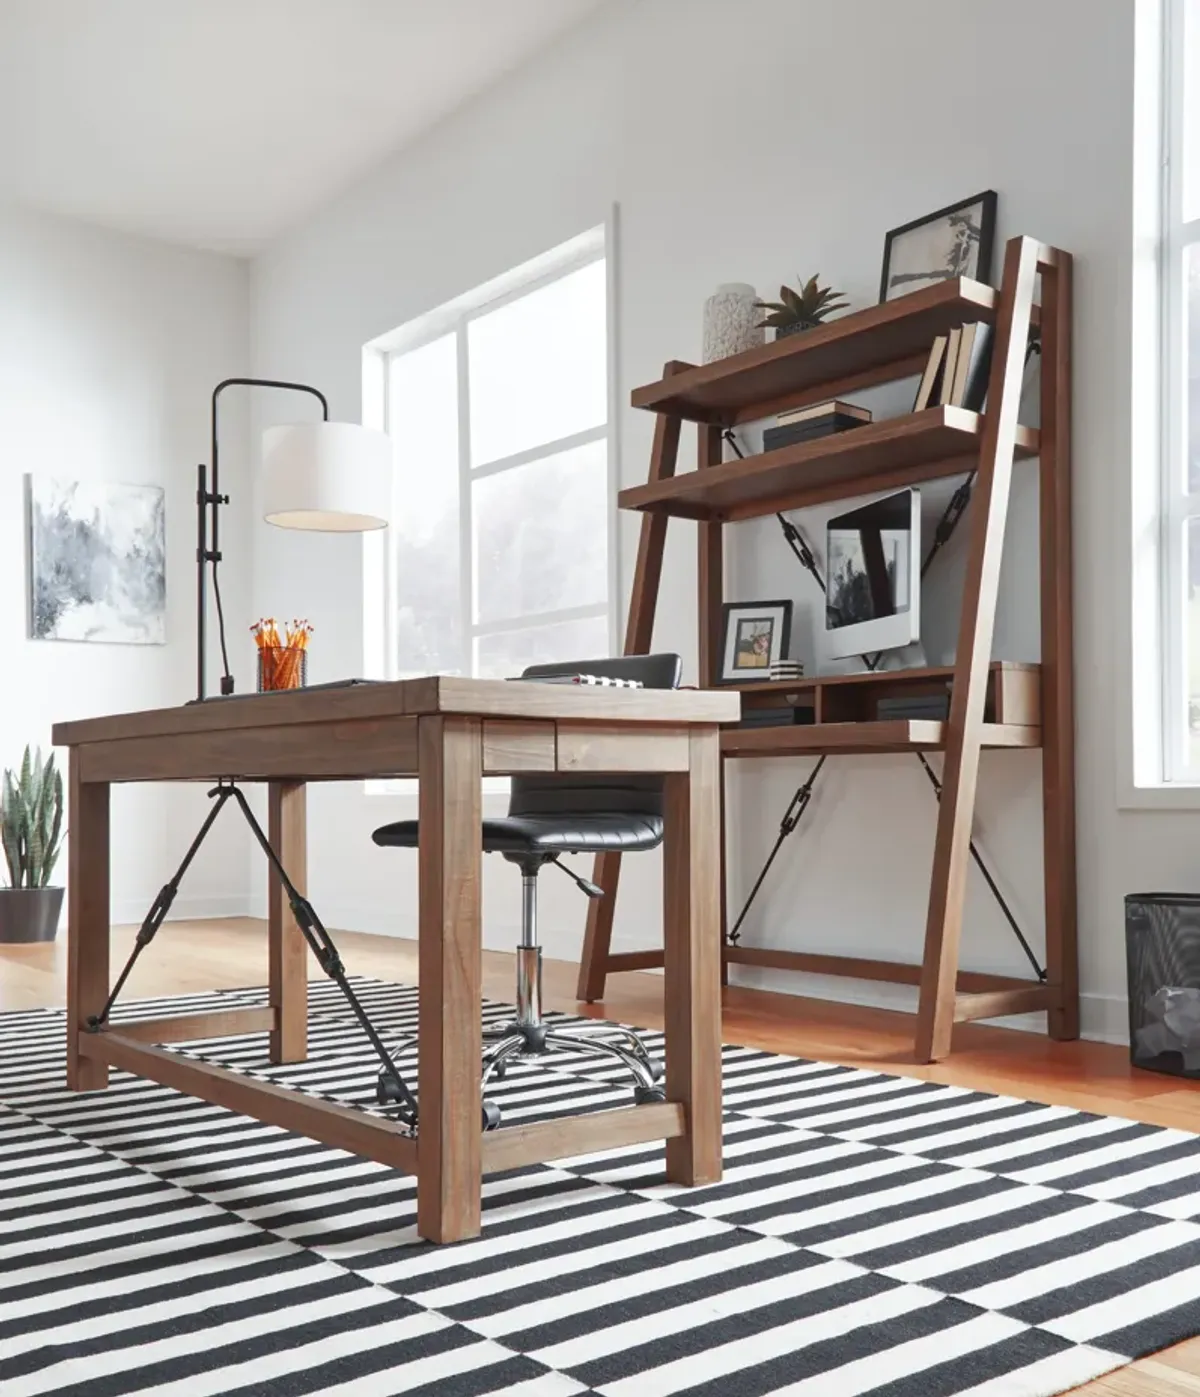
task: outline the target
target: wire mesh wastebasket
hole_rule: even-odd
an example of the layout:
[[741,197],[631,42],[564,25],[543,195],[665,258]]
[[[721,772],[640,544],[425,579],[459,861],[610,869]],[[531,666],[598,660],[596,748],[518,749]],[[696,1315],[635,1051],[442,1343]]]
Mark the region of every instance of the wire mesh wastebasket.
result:
[[1200,1080],[1200,894],[1145,893],[1128,895],[1125,900],[1131,1060],[1136,1067]]

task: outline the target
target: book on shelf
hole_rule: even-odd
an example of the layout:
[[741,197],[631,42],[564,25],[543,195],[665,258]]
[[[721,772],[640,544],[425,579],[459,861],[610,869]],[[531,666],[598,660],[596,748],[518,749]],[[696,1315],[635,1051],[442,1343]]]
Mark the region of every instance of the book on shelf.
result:
[[816,423],[798,424],[794,426],[766,428],[763,433],[763,451],[767,452],[840,434],[853,427],[863,425],[856,420],[850,421],[842,419],[827,419]]
[[948,336],[944,334],[935,338],[914,400],[913,411],[918,412],[927,408],[932,404],[934,395],[938,387],[948,342]]
[[881,721],[892,719],[943,720],[948,719],[950,699],[947,695],[923,695],[878,699],[876,707],[876,718]]
[[859,405],[840,400],[830,401],[788,410],[777,414],[776,421],[777,426],[786,426],[795,423],[808,421],[831,415],[838,415],[848,418],[853,418],[863,423],[869,423],[872,419],[871,410]]
[[852,415],[841,412],[841,404],[830,404],[822,415],[766,428],[763,434],[763,451],[769,451],[792,445],[833,435],[863,425],[872,419],[868,410],[861,410]]
[[951,398],[951,403],[977,412],[982,410],[986,400],[992,348],[992,327],[984,323],[973,323],[963,327]]
[[773,707],[744,709],[737,727],[744,728],[763,728],[785,726],[791,726],[802,720],[798,716],[799,710],[792,707],[771,706]]
[[992,348],[992,327],[984,323],[972,323],[935,337],[914,400],[913,411],[917,412],[934,405],[959,406],[978,412],[983,410],[986,400]]
[[962,334],[961,327],[955,327],[948,332],[947,346],[944,363],[939,383],[938,404],[943,406],[952,405],[952,391]]

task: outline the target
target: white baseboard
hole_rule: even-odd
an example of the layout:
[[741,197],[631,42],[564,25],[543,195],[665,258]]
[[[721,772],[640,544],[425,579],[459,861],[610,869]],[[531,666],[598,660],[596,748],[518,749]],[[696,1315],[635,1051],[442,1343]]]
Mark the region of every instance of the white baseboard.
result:
[[[179,896],[172,906],[169,921],[234,918],[251,916],[251,898],[247,895],[239,896],[195,897]],[[114,925],[140,925],[153,903],[155,894],[151,893],[143,900],[132,898],[116,900],[111,905],[111,920]]]

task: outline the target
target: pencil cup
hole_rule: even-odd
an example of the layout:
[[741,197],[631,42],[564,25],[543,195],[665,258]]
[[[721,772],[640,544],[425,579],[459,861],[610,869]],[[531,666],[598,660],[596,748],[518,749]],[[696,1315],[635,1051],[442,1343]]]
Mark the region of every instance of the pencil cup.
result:
[[257,686],[259,692],[286,690],[304,688],[307,682],[307,651],[299,646],[286,646],[272,647],[268,646],[259,648],[258,655]]

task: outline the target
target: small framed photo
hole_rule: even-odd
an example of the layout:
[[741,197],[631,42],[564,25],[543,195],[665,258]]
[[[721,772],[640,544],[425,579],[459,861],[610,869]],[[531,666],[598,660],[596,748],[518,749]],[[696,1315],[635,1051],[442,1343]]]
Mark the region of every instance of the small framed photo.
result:
[[886,234],[880,293],[880,303],[961,276],[985,282],[990,281],[997,203],[996,192],[988,190],[890,231]]
[[789,642],[792,611],[790,599],[754,602],[724,603],[722,618],[723,622],[722,665],[719,682],[731,684],[769,680],[771,665],[785,658]]

